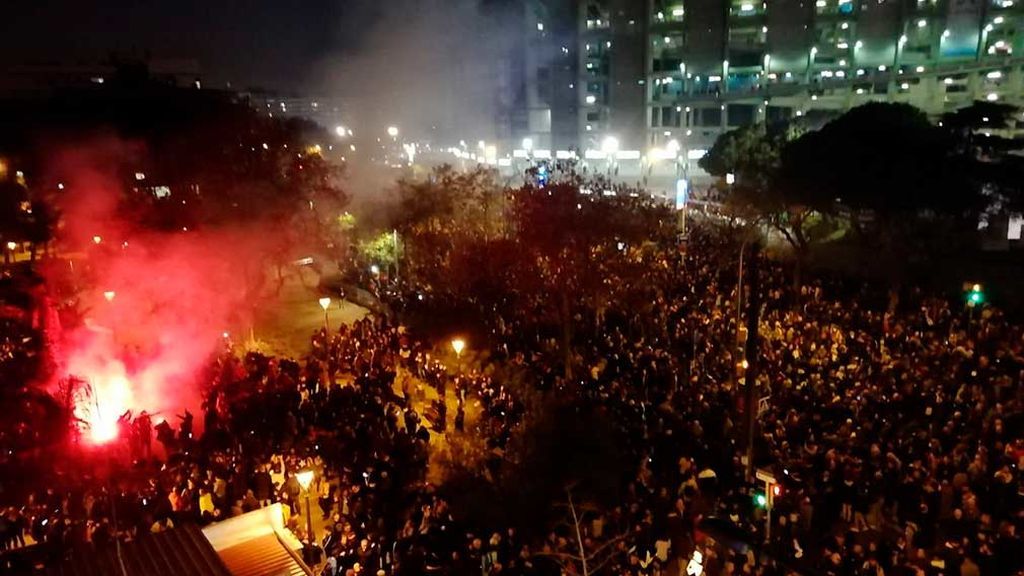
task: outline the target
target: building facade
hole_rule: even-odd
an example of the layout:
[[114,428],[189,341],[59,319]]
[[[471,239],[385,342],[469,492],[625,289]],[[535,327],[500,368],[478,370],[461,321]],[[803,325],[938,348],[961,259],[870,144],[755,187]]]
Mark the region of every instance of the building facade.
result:
[[577,144],[579,104],[577,100],[578,60],[578,40],[576,0],[528,0],[522,4],[521,19],[518,23],[522,32],[519,38],[521,54],[520,83],[522,87],[511,133],[511,146],[550,150],[574,148]]
[[318,97],[281,94],[276,92],[252,90],[239,93],[241,97],[247,101],[253,109],[274,116],[286,118],[302,118],[316,123],[328,130],[333,130],[340,125],[345,125],[343,114],[346,107],[342,99],[335,97],[322,96]]
[[908,102],[934,116],[979,100],[1024,104],[1024,0],[577,0],[578,57],[578,148],[597,150],[609,136],[618,140],[620,149],[641,152],[631,174],[700,177],[696,162],[722,132],[755,122],[783,120],[801,116],[822,121],[870,101]]
[[577,97],[581,106],[579,117],[579,147],[583,149],[599,149],[606,138],[613,137],[622,149],[638,149],[645,143],[646,93],[646,38],[648,34],[647,8],[644,3],[633,0],[587,0],[577,4],[579,36],[579,80]]

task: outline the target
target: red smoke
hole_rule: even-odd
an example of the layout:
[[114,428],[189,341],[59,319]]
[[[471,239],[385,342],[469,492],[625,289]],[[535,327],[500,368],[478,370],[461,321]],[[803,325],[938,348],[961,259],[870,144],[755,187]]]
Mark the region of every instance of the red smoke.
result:
[[201,399],[201,386],[196,380],[197,372],[223,343],[223,334],[249,315],[254,305],[252,266],[258,266],[262,234],[239,230],[154,232],[143,230],[132,216],[119,213],[124,194],[147,194],[147,190],[125,191],[117,174],[129,171],[138,151],[117,141],[104,141],[61,156],[55,168],[66,188],[59,204],[64,224],[59,235],[61,250],[75,255],[84,325],[62,334],[58,360],[61,376],[76,376],[90,383],[92,393],[77,400],[75,413],[86,423],[83,430],[96,444],[108,441],[117,436],[117,419],[126,411],[162,414],[168,419],[185,408],[196,409]]

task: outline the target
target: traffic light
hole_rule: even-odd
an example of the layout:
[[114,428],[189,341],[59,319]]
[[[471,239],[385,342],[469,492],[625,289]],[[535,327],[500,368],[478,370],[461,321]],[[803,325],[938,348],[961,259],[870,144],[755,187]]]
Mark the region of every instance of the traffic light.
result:
[[765,492],[755,492],[753,499],[756,507],[763,509],[767,507],[768,501]]
[[967,294],[967,305],[973,307],[983,304],[985,301],[985,295],[981,284],[973,284],[970,290]]
[[776,483],[777,484],[771,484],[767,492],[768,496],[767,500],[767,504],[768,508],[774,508],[775,506],[776,499],[782,495],[782,489],[781,485]]

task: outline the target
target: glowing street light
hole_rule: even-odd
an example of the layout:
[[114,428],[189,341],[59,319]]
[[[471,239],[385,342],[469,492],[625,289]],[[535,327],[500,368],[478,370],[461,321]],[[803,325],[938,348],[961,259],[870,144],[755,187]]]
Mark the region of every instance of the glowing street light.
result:
[[533,140],[530,138],[524,138],[522,141],[522,148],[528,152],[532,151],[533,147]]
[[603,139],[601,146],[601,151],[607,156],[611,157],[618,153],[619,149],[619,140],[613,136],[608,136]]
[[308,468],[299,471],[295,474],[296,478],[302,489],[308,491],[314,479],[315,475],[314,470]]
[[309,468],[304,468],[296,473],[295,476],[297,481],[305,493],[307,520],[307,547],[311,548],[314,542],[313,533],[310,500],[310,488],[314,479],[315,474],[313,470]]
[[324,327],[325,333],[329,331],[329,325],[328,312],[332,299],[329,297],[323,297],[318,300],[320,306],[324,312]]
[[12,251],[16,250],[17,246],[17,243],[13,241],[9,241],[6,245],[8,250]]
[[464,349],[466,344],[465,340],[459,338],[455,338],[451,340],[451,347],[455,352],[458,358],[459,357]]
[[389,126],[387,129],[387,133],[390,137],[395,138],[398,136],[399,132],[398,128],[394,126]]
[[345,127],[341,125],[339,125],[335,127],[335,131],[337,135],[338,136],[343,138],[349,135],[349,130]]
[[114,299],[116,295],[116,291],[106,291],[102,293],[104,297],[108,302],[110,302]]
[[452,348],[455,352],[457,357],[458,365],[458,372],[462,373],[461,372],[461,354],[465,347],[466,343],[464,339],[460,338],[453,338],[450,343]]

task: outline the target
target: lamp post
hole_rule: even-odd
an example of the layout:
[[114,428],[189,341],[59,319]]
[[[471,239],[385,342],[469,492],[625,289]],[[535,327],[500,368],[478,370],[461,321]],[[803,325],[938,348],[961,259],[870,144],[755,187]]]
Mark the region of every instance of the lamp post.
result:
[[305,492],[307,520],[307,547],[311,554],[314,543],[312,521],[310,502],[310,489],[314,476],[314,471],[310,468],[304,468],[295,474],[297,481]]
[[461,371],[461,354],[466,344],[465,340],[461,338],[455,338],[451,340],[451,345],[457,356],[459,373]]
[[329,327],[328,310],[331,303],[331,297],[323,297],[319,299],[319,303],[324,312],[324,327],[325,333],[329,332]]
[[618,139],[613,136],[606,136],[601,143],[601,150],[606,157],[608,164],[608,174],[611,175],[612,170],[616,162],[620,144]]

